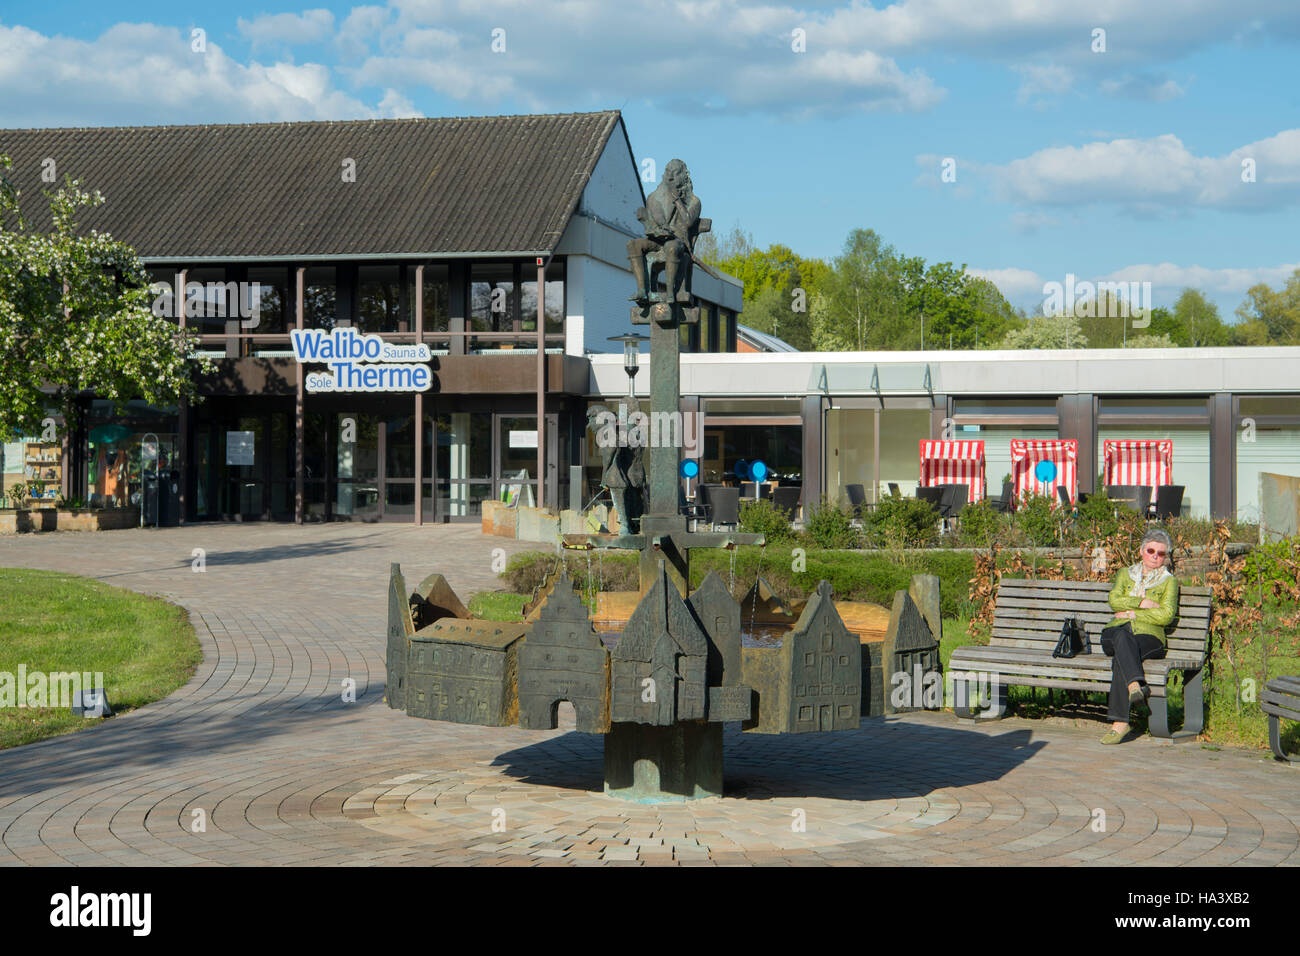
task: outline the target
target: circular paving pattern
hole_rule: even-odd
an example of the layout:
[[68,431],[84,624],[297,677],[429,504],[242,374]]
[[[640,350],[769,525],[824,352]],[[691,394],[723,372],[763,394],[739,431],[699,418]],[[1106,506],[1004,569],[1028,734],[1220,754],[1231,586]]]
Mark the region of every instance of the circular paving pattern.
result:
[[[0,564],[81,572],[93,567],[106,582],[162,595],[190,609],[205,659],[192,681],[165,700],[67,736],[0,753],[0,864],[389,864],[560,865],[1233,864],[1300,864],[1300,776],[1259,752],[1161,743],[1147,737],[1119,747],[1100,747],[1101,722],[964,721],[935,712],[864,721],[857,732],[772,736],[724,732],[725,796],[661,805],[637,805],[602,794],[602,738],[570,732],[481,727],[411,719],[383,704],[384,601],[389,561],[400,561],[409,581],[437,569],[437,555],[455,554],[450,583],[464,595],[495,586],[492,549],[529,547],[479,535],[473,527],[243,525],[0,538]],[[207,551],[207,572],[191,572],[194,547]],[[343,702],[342,685],[356,681],[357,702]]]

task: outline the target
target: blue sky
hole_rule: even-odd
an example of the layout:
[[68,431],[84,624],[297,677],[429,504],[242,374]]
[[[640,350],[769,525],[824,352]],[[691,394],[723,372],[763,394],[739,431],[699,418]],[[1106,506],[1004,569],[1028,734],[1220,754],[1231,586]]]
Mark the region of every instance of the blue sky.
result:
[[[872,227],[903,253],[964,264],[992,278],[1015,304],[1033,308],[1046,281],[1119,279],[1153,282],[1155,305],[1169,304],[1184,286],[1201,287],[1230,319],[1251,283],[1280,284],[1300,262],[1294,207],[1300,202],[1300,5],[1291,0],[1114,0],[901,0],[893,5],[706,2],[642,3],[399,0],[374,5],[232,4],[214,12],[208,5],[158,2],[111,6],[60,0],[17,6],[6,1],[0,12],[0,127],[264,121],[622,109],[637,158],[684,158],[715,226],[743,225],[760,245],[781,241],[806,255],[835,256],[850,228]],[[955,159],[956,182],[941,182],[943,159]],[[1254,165],[1254,182],[1242,182],[1243,160]],[[193,50],[194,28],[205,30],[203,50]],[[504,31],[504,52],[491,50],[497,29]]]

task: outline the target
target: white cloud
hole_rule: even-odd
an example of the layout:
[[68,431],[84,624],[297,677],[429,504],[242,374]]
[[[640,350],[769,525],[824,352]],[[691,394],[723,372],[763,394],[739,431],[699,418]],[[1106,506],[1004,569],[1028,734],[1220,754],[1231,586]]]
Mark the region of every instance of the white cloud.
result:
[[1110,95],[1158,103],[1165,102],[1185,95],[1185,89],[1173,80],[1160,75],[1148,74],[1127,74],[1117,79],[1102,81],[1101,86],[1102,91]]
[[966,270],[969,274],[992,282],[1002,293],[1005,298],[1014,303],[1036,296],[1040,297],[1044,280],[1035,272],[1021,268],[1009,267],[1010,268],[988,269],[970,268]]
[[240,35],[249,41],[255,49],[261,46],[294,45],[317,43],[329,38],[334,32],[334,14],[326,9],[312,9],[299,14],[283,13],[259,16],[250,21],[240,17],[237,21],[237,29]]
[[192,52],[188,31],[145,24],[118,24],[90,42],[61,36],[48,37],[24,27],[0,26],[0,96],[5,103],[5,125],[34,126],[236,122],[368,118],[378,115],[378,110],[335,88],[328,68],[320,64],[237,62],[209,34],[205,53]]
[[1017,101],[1022,104],[1030,102],[1037,97],[1049,95],[1059,95],[1070,91],[1074,85],[1075,77],[1072,71],[1058,64],[1043,64],[1041,65],[1024,65],[1012,67],[1022,75],[1022,83],[1017,92]]
[[[1245,145],[1221,156],[1197,156],[1175,135],[1167,134],[1145,139],[1123,139],[1044,149],[999,167],[981,167],[991,174],[1004,197],[1018,202],[1046,205],[1080,205],[1099,202],[1121,203],[1134,211],[1148,213],[1197,207],[1253,210],[1272,209],[1300,202],[1300,129],[1291,129]],[[1255,182],[1242,181],[1246,161],[1253,161]]]

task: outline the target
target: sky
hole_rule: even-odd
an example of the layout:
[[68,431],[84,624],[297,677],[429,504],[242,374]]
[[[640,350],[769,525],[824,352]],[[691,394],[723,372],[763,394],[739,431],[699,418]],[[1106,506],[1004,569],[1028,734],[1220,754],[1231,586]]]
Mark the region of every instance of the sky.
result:
[[1300,2],[1284,0],[900,0],[894,3],[609,2],[605,0],[402,0],[370,5],[135,3],[0,0],[0,128],[246,122],[622,110],[637,161],[682,158],[717,232],[739,225],[761,246],[781,242],[803,255],[834,258],[853,228],[872,228],[901,253],[963,265],[995,282],[1013,304],[1032,310],[1044,299],[1044,284],[1066,280],[1152,282],[1152,306],[1168,306],[1188,285],[1205,291],[1229,321],[1252,284],[1280,285],[1300,263],[1294,216],[1300,200]]

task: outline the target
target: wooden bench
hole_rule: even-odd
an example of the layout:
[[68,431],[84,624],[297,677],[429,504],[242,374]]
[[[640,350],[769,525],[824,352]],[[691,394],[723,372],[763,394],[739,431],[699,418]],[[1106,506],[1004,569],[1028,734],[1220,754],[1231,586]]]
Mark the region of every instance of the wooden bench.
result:
[[1270,745],[1275,755],[1280,759],[1292,762],[1300,762],[1300,756],[1288,756],[1281,745],[1280,726],[1281,718],[1300,722],[1300,676],[1280,676],[1267,682],[1261,698],[1261,708],[1269,718],[1269,733]]
[[[1100,646],[1100,632],[1115,616],[1107,601],[1112,584],[1104,582],[1003,579],[998,586],[991,639],[988,646],[962,646],[953,651],[948,670],[998,678],[989,716],[1000,718],[1005,712],[1007,685],[1056,688],[1108,693],[1113,663]],[[1145,680],[1150,689],[1150,730],[1156,737],[1192,739],[1203,729],[1204,714],[1202,677],[1208,653],[1211,592],[1207,587],[1181,586],[1178,616],[1166,633],[1167,653],[1164,659],[1143,661]],[[1088,633],[1091,652],[1067,659],[1051,657],[1066,617],[1074,617]],[[1169,732],[1166,691],[1170,671],[1184,671],[1184,725],[1178,733]],[[967,684],[956,677],[956,714],[968,718],[971,713]]]

